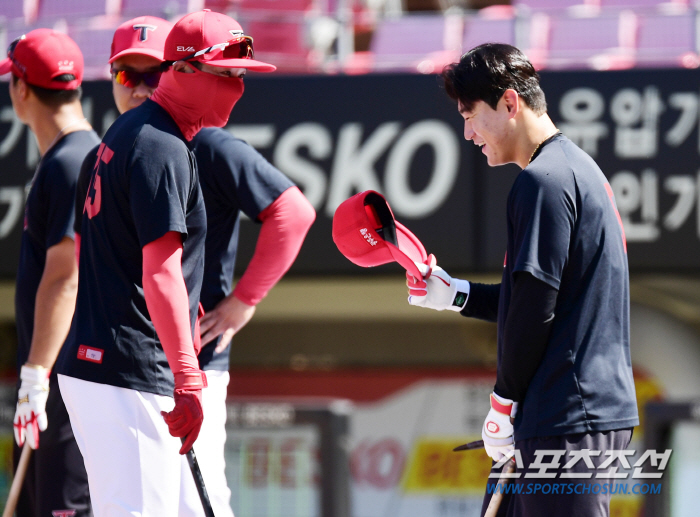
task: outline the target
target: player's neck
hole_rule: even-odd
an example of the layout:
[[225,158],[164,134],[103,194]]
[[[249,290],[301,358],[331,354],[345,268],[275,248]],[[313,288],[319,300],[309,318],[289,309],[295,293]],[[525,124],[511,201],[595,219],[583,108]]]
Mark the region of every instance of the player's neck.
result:
[[541,145],[558,131],[556,127],[550,118],[546,113],[542,115],[538,116],[533,112],[529,112],[524,119],[522,135],[519,147],[520,150],[517,163],[521,168],[525,168],[529,164],[535,153]]
[[36,138],[39,151],[42,156],[65,135],[76,131],[92,129],[90,125],[85,118],[79,101],[65,104],[55,109],[44,106],[37,106],[36,110],[28,123]]

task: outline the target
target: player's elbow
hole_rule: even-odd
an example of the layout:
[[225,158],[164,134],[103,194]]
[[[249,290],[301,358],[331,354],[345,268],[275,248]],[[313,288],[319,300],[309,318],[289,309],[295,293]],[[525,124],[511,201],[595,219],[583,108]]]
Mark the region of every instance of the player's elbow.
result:
[[299,189],[298,187],[292,187],[284,193],[287,202],[293,209],[293,217],[294,225],[298,233],[305,235],[308,231],[315,220],[316,216],[315,210],[308,200]]
[[316,218],[316,214],[315,210],[309,201],[308,201],[299,190],[299,194],[302,199],[299,204],[298,209],[298,214],[297,218],[299,226],[303,228],[304,233],[308,232],[308,231],[314,222]]

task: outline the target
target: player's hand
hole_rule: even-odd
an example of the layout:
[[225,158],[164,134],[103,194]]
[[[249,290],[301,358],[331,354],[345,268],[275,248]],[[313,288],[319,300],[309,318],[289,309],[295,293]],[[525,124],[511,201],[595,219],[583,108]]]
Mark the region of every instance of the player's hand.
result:
[[185,454],[191,449],[199,434],[203,420],[202,395],[201,391],[206,385],[206,377],[203,371],[192,371],[184,373],[175,373],[175,385],[174,396],[175,406],[171,412],[161,412],[172,436],[184,439],[179,454]]
[[49,378],[50,370],[39,366],[25,364],[21,369],[20,374],[21,384],[18,394],[18,401],[13,425],[16,443],[21,447],[24,445],[25,439],[32,449],[37,449],[39,445],[39,432],[47,429],[48,421],[46,411],[46,406],[49,390]]
[[200,321],[201,342],[203,346],[221,334],[221,339],[215,350],[218,353],[224,350],[229,344],[233,336],[245,326],[251,320],[257,307],[246,304],[231,294],[225,298],[212,310],[204,315]]
[[517,411],[517,403],[493,393],[490,396],[491,408],[485,420],[482,430],[482,438],[484,442],[484,446],[487,453],[494,461],[498,461],[511,452],[514,448],[514,438],[513,419]]
[[469,281],[451,278],[443,269],[436,265],[434,256],[430,255],[428,265],[416,264],[423,274],[424,269],[427,273],[422,279],[415,279],[411,274],[407,272],[408,300],[409,304],[412,305],[441,311],[446,309],[458,312],[462,310],[467,303],[470,287]]

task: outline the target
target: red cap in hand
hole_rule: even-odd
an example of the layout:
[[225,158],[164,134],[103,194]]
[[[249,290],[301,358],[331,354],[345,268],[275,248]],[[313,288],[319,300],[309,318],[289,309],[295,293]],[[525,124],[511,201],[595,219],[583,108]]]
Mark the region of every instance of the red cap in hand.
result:
[[416,236],[395,219],[386,199],[376,191],[365,191],[349,198],[337,207],[333,220],[332,233],[333,239],[340,252],[353,263],[365,267],[371,267],[396,261],[417,279],[423,277],[415,263],[425,263],[428,257],[424,246]]

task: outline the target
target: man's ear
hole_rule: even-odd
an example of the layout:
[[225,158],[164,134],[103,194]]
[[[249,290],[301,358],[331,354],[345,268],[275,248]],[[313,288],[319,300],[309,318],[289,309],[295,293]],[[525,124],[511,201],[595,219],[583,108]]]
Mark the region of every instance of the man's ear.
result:
[[520,98],[518,94],[515,90],[511,89],[507,89],[504,93],[500,101],[503,102],[509,114],[510,118],[514,117],[519,112],[520,108]]
[[15,97],[23,101],[27,99],[30,93],[30,90],[26,82],[22,78],[18,78],[14,85],[15,93]]

